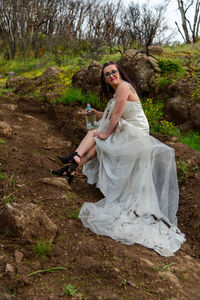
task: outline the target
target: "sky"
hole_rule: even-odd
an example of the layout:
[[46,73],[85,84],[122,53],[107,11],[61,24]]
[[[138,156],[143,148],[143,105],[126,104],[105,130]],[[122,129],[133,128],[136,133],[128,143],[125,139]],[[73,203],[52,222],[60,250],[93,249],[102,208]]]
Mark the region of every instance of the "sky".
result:
[[[170,32],[174,32],[173,37],[170,39],[173,41],[178,41],[183,42],[183,38],[182,38],[180,33],[179,33],[175,24],[175,21],[177,21],[179,25],[180,29],[181,27],[181,22],[180,13],[178,9],[178,7],[177,0],[171,0],[169,4],[165,15],[166,17],[166,23],[170,28]],[[147,3],[151,8],[151,6],[155,6],[160,4],[164,1],[160,0],[133,0],[134,3],[138,3],[140,5]],[[131,0],[123,0],[126,6],[129,2],[133,1]]]

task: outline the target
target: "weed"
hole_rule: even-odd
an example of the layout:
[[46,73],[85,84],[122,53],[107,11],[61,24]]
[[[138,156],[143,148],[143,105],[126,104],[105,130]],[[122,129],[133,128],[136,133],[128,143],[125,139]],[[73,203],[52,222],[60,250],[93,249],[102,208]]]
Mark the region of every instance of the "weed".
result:
[[35,154],[33,155],[39,156],[41,154],[36,150],[35,149],[33,153]]
[[7,178],[7,176],[2,174],[0,171],[0,180],[3,180]]
[[77,291],[73,285],[69,284],[68,285],[63,287],[63,295],[70,296],[75,296]]
[[63,267],[53,267],[51,268],[42,270],[38,270],[28,274],[27,276],[29,277],[35,275],[39,273],[52,272],[54,272],[58,270],[67,270],[67,268]]
[[171,266],[177,263],[173,262],[172,263],[165,265],[162,267],[157,267],[151,266],[151,268],[155,271],[165,271]]
[[1,139],[0,140],[0,144],[5,144],[5,140]]
[[3,203],[6,204],[10,203],[11,199],[12,200],[11,196],[7,196],[5,195],[3,199]]
[[189,170],[188,170],[186,162],[183,162],[185,161],[181,158],[179,158],[178,162],[177,160],[178,174],[178,181],[181,183],[186,182],[187,178],[188,180],[189,174]]
[[69,217],[73,219],[78,219],[79,211],[81,210],[75,210],[77,211],[73,211],[68,214]]
[[9,180],[9,185],[10,187],[14,185],[14,174],[12,174]]
[[159,88],[163,89],[164,88],[172,83],[172,79],[171,81],[170,78],[161,77],[157,79],[157,84],[159,87]]
[[46,258],[47,254],[49,254],[52,248],[53,238],[48,242],[44,241],[39,241],[35,244],[34,248],[34,252],[37,258],[41,259],[42,260]]

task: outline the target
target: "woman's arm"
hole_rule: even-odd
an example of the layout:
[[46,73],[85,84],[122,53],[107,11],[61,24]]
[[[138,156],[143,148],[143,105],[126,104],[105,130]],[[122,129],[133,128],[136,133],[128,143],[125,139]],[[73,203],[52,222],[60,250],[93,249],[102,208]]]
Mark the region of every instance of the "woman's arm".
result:
[[115,106],[114,107],[109,124],[107,129],[105,133],[99,132],[94,133],[94,135],[101,139],[105,140],[106,139],[109,137],[117,125],[124,110],[125,105],[128,97],[129,95],[129,89],[128,85],[124,82],[122,82],[118,87],[117,89]]

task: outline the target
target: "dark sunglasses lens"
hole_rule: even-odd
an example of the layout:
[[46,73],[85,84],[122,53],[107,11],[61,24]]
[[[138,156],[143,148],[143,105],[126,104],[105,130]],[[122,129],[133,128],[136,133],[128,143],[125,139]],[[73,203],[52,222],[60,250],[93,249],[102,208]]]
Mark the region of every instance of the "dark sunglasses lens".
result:
[[119,70],[112,70],[112,74],[116,74],[118,71]]
[[112,73],[106,72],[105,75],[107,77],[109,77],[111,74]]

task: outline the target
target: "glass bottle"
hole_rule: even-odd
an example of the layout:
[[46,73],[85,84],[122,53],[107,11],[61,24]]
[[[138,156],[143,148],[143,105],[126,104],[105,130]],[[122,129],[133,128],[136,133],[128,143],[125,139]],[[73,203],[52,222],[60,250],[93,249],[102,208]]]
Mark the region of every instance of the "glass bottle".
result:
[[98,123],[97,122],[95,113],[92,111],[91,110],[91,106],[88,102],[87,107],[87,112],[85,116],[86,120],[86,124],[87,130],[96,128],[98,127]]

